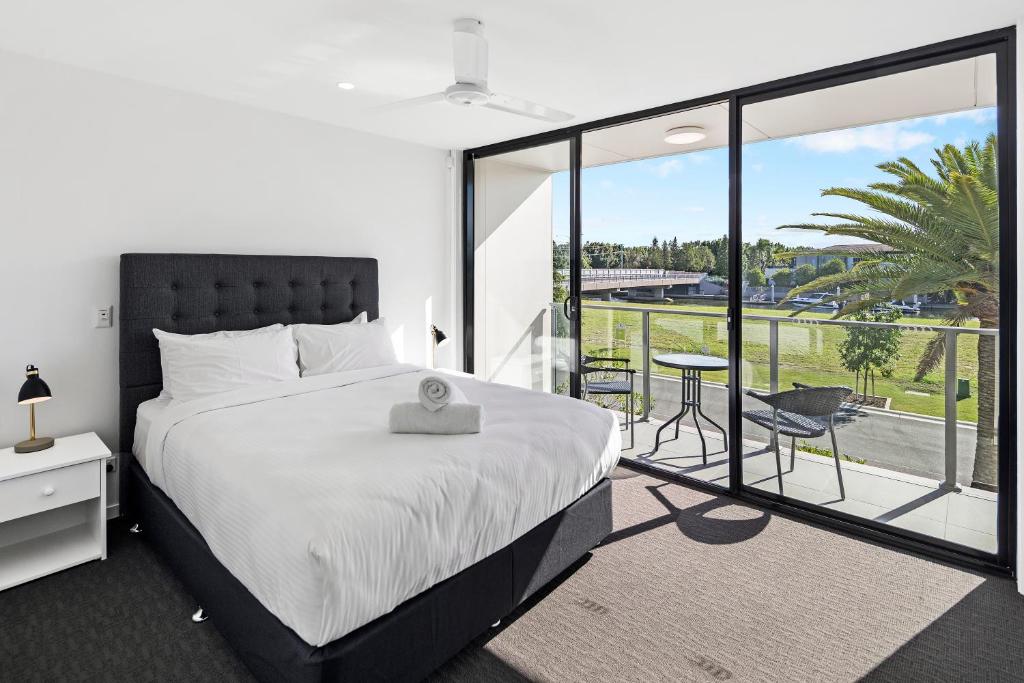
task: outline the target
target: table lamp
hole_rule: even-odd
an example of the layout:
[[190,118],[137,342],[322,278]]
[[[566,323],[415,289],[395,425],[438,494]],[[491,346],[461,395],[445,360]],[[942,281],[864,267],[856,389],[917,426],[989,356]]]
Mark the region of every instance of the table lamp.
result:
[[447,343],[448,339],[446,334],[434,325],[431,325],[431,332],[433,340],[433,346],[432,367],[436,369],[437,361],[437,349]]
[[20,390],[18,397],[18,405],[28,405],[30,410],[30,432],[29,439],[16,444],[14,448],[16,453],[28,453],[48,449],[54,445],[54,439],[50,437],[36,437],[35,404],[51,399],[51,392],[48,386],[39,376],[39,369],[30,364],[26,368],[26,380]]

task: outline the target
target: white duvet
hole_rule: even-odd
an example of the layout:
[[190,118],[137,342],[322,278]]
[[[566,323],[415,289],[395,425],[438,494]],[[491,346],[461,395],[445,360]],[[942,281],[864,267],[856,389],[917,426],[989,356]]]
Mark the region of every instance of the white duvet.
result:
[[184,403],[171,403],[152,416],[136,451],[151,480],[167,494],[204,537],[216,557],[268,609],[310,645],[322,645],[344,635],[505,546],[581,496],[614,468],[620,453],[620,435],[614,414],[585,402],[452,376],[469,401],[482,404],[487,414],[483,432],[454,436],[389,434],[386,427],[388,410],[395,401],[413,400],[425,371],[414,366],[394,365],[238,389]]

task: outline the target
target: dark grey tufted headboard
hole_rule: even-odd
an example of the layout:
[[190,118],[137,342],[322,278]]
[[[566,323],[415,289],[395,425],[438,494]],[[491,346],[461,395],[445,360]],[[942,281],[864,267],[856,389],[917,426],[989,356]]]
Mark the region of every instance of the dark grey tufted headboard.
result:
[[130,452],[133,442],[136,413],[139,404],[157,396],[163,387],[158,343],[152,332],[153,327],[186,335],[223,330],[252,329],[276,323],[304,323],[327,324],[349,321],[365,310],[371,320],[378,318],[378,262],[371,258],[194,254],[122,254],[121,259],[120,288],[120,355],[119,362],[120,406],[120,452]]

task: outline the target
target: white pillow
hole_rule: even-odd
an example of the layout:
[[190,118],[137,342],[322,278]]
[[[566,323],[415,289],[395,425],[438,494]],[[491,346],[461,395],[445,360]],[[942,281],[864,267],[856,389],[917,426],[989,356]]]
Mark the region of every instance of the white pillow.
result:
[[322,324],[309,324],[301,323],[293,324],[289,326],[293,331],[304,328],[329,328],[348,325],[359,324],[368,324],[368,315],[366,311],[361,311],[356,317],[349,321],[335,324],[324,325]]
[[299,353],[299,365],[303,377],[398,363],[390,337],[390,333],[383,318],[366,324],[312,325],[292,326]]
[[187,401],[211,394],[252,385],[298,378],[297,351],[291,331],[280,324],[265,328],[234,332],[219,332],[197,335],[181,335],[153,329],[159,342],[165,394],[174,400]]
[[[154,334],[159,339],[194,340],[200,340],[218,338],[227,338],[272,332],[284,328],[283,324],[278,323],[259,328],[246,330],[226,330],[190,335],[174,333],[153,329]],[[168,386],[167,365],[162,362],[162,381],[163,387],[157,399],[172,399]]]

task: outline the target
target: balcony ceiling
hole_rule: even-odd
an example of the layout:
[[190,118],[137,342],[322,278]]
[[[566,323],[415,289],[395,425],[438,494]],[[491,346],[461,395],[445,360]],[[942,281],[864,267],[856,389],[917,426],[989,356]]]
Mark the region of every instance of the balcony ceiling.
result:
[[[940,114],[990,107],[996,105],[995,58],[991,55],[978,57],[753,104],[743,107],[743,140],[748,143]],[[586,167],[725,147],[728,142],[728,104],[725,102],[587,133],[583,139],[582,164]],[[562,144],[501,155],[502,162],[554,172],[568,169],[568,146]],[[665,132],[671,128],[689,125],[703,126],[708,138],[695,144],[675,145],[664,142]]]
[[[463,109],[441,103],[382,113],[375,106],[441,90],[451,82],[451,21],[466,14],[484,20],[490,44],[490,88],[572,112],[582,122],[740,87],[1008,25],[1020,20],[1020,0],[908,0],[904,2],[869,0],[839,10],[818,1],[704,3],[669,2],[624,4],[610,0],[457,1],[371,0],[181,0],[177,2],[97,0],[0,0],[0,49],[440,148],[466,148],[540,132],[552,125],[487,109]],[[765,111],[760,131],[773,136],[785,135],[792,111]],[[337,81],[354,82],[355,90],[339,91]]]

